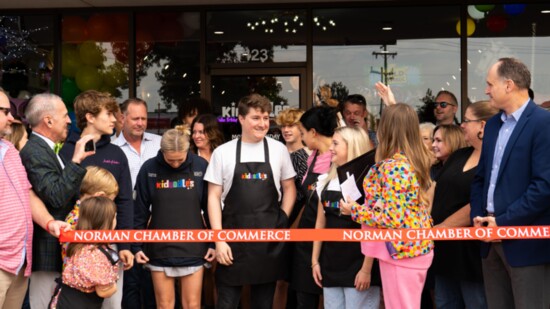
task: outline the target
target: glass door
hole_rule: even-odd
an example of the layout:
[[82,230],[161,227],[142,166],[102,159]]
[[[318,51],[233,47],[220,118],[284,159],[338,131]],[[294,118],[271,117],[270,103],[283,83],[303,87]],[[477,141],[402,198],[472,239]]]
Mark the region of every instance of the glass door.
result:
[[268,98],[272,105],[272,112],[270,115],[271,123],[268,135],[273,138],[282,141],[280,131],[275,123],[275,119],[280,111],[289,108],[305,108],[305,82],[304,78],[305,74],[305,69],[285,69],[253,70],[247,69],[245,70],[221,70],[212,74],[210,81],[211,86],[210,93],[210,100],[214,114],[216,115],[227,140],[233,139],[239,137],[241,133],[240,125],[238,122],[238,103],[241,98],[251,93],[257,93]]

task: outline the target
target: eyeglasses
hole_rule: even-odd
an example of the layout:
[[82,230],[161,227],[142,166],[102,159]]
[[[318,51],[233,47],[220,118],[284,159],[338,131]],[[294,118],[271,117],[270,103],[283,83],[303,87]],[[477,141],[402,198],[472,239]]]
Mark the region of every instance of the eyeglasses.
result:
[[466,124],[472,122],[480,122],[484,120],[480,119],[468,119],[464,118],[462,121],[463,124]]
[[455,104],[447,102],[433,102],[434,106],[434,108],[437,108],[438,106],[442,108],[446,108],[449,105],[455,105]]
[[7,107],[0,107],[0,111],[4,112],[4,113],[7,117],[9,113],[10,115],[11,108]]

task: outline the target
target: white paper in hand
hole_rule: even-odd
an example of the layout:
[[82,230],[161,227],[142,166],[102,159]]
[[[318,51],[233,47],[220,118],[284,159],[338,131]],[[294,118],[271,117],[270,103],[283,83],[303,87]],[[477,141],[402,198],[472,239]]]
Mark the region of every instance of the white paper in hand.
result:
[[[350,202],[355,201],[361,198],[361,194],[358,188],[357,189],[355,178],[353,174],[351,175],[350,176],[348,172],[348,177],[344,182],[340,184],[341,189],[344,200],[349,203]],[[348,201],[347,198],[348,196],[351,197],[352,201]]]

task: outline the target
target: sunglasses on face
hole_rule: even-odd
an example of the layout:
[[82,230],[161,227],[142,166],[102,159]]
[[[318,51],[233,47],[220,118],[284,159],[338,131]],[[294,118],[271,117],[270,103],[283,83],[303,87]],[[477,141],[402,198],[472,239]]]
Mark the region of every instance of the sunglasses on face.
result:
[[454,105],[454,104],[447,102],[433,102],[434,106],[434,108],[437,108],[438,106],[442,108],[446,108],[449,105]]
[[0,107],[0,111],[2,111],[7,117],[8,115],[9,113],[10,115],[10,110],[12,110],[8,107]]

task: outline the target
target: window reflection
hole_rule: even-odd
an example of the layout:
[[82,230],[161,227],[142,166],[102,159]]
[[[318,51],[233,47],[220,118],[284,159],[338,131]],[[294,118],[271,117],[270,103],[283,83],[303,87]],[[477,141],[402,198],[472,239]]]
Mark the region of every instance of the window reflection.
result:
[[83,91],[90,90],[95,90],[109,93],[121,102],[128,97],[128,35],[129,31],[127,14],[109,14],[99,13],[88,15],[64,15],[62,21],[61,72],[62,70],[61,93],[62,99],[72,114],[74,98]]
[[423,98],[434,94],[443,89],[448,90],[460,96],[460,44],[455,24],[459,20],[460,12],[459,7],[452,6],[442,7],[411,7],[332,9],[313,10],[313,15],[333,20],[337,26],[325,31],[315,26],[313,30],[313,89],[326,84],[340,83],[351,94],[362,94],[367,100],[368,109],[371,115],[379,117],[382,105],[374,89],[374,84],[387,78],[396,96],[397,101],[405,102],[419,109],[424,106]]
[[[212,78],[212,101],[213,113],[216,115],[227,140],[235,138],[240,134],[240,126],[238,123],[238,112],[237,108],[239,100],[243,97],[251,93],[258,93],[268,98],[272,104],[272,111],[270,118],[276,117],[281,110],[293,107],[300,108],[300,80],[299,76],[244,75],[246,76],[216,76]],[[272,126],[268,135],[279,140],[278,128],[273,122]]]
[[200,97],[200,41],[199,22],[200,16],[198,12],[161,12],[157,13],[145,13],[136,15],[136,58],[137,96],[142,98],[148,102],[150,115],[149,116],[148,130],[158,133],[165,129],[170,127],[170,121],[177,116],[178,107],[190,98]]
[[9,96],[13,106],[14,117],[24,118],[22,106],[33,94],[44,92],[48,90],[53,68],[53,16],[13,15],[9,16],[0,16],[0,86]]
[[471,16],[481,9],[484,15],[477,15],[475,31],[468,39],[468,98],[473,102],[489,98],[485,94],[485,80],[488,69],[502,57],[516,57],[526,64],[531,71],[532,79],[531,87],[535,95],[535,102],[540,103],[550,100],[550,93],[546,90],[550,80],[547,70],[543,70],[550,61],[550,15],[544,12],[549,9],[549,5],[531,4],[520,4],[516,5],[490,5],[484,6],[476,5],[467,9]]

